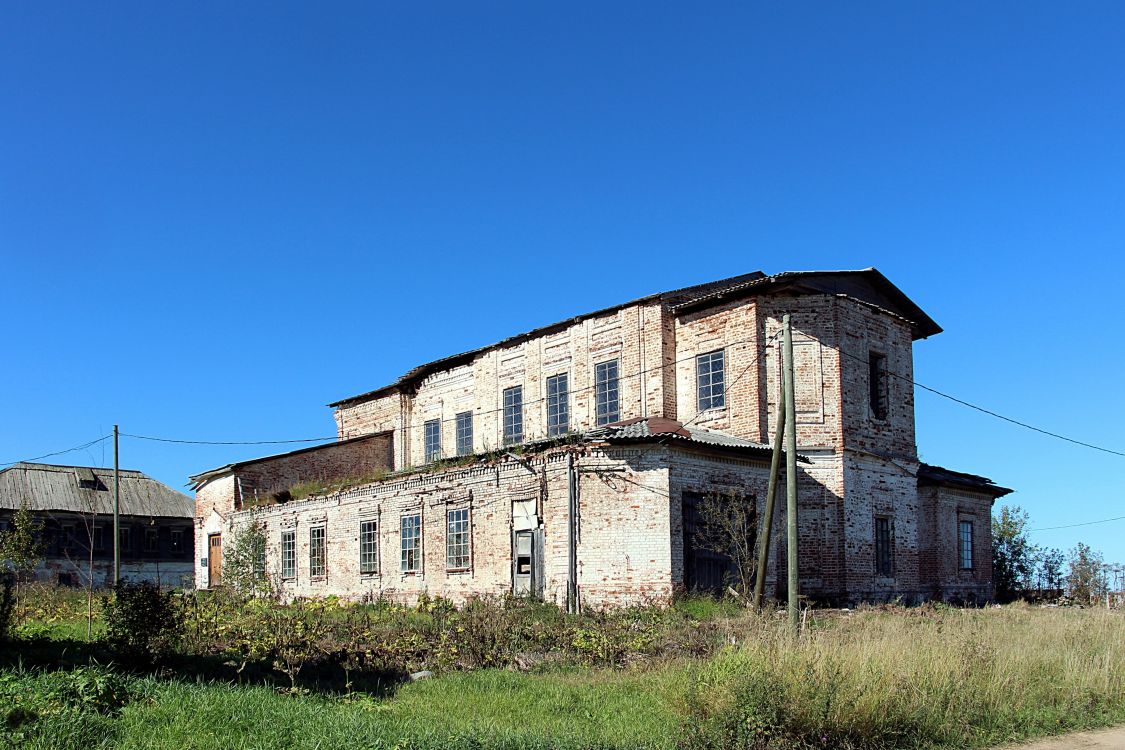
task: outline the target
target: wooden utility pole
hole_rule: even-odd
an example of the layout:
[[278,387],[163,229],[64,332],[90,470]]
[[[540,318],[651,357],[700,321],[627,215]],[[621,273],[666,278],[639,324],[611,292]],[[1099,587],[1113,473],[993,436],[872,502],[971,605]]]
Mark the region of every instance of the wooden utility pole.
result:
[[787,512],[788,610],[791,626],[795,634],[799,633],[800,621],[798,595],[799,573],[798,546],[798,507],[796,451],[795,396],[795,381],[791,321],[789,313],[783,316],[783,385],[786,417],[785,422],[785,441]]
[[781,395],[778,400],[776,424],[764,517],[759,538],[759,549],[753,597],[753,609],[760,609],[764,591],[764,586],[767,569],[773,517],[778,480],[783,437],[786,421],[785,397]]
[[114,497],[113,520],[113,548],[114,552],[113,575],[113,585],[116,587],[120,577],[120,488],[119,465],[119,426],[115,424],[113,429],[114,445]]

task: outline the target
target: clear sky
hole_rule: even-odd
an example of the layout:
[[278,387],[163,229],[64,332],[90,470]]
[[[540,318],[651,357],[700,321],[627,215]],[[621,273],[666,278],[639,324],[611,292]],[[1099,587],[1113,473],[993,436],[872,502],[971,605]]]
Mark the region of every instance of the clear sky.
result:
[[[1125,6],[1120,3],[388,3],[8,3],[0,4],[0,318],[7,339],[0,369],[0,462],[36,456],[106,435],[116,421],[129,433],[201,440],[299,439],[334,434],[328,402],[387,384],[413,365],[648,293],[751,271],[878,267],[946,329],[914,347],[918,381],[1043,428],[1125,452],[1122,327],[1125,230]],[[1125,515],[1125,458],[1055,441],[919,391],[918,444],[925,461],[993,477],[1042,528]],[[123,463],[180,488],[190,473],[283,448],[182,446],[122,439]],[[1035,541],[1068,549],[1081,539],[1125,562],[1125,521],[1035,533]],[[62,463],[109,463],[109,445],[50,459]]]

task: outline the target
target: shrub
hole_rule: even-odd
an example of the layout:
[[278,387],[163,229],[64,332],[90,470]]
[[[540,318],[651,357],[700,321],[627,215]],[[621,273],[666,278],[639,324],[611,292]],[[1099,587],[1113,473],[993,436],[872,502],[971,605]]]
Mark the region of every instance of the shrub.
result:
[[9,636],[14,616],[14,608],[15,600],[12,588],[12,584],[7,576],[0,576],[0,642],[6,641]]
[[103,599],[105,614],[107,640],[112,648],[123,658],[137,660],[143,665],[148,666],[169,655],[174,648],[182,632],[183,617],[173,592],[163,592],[153,582],[143,581],[134,583],[122,580],[118,583],[113,596]]

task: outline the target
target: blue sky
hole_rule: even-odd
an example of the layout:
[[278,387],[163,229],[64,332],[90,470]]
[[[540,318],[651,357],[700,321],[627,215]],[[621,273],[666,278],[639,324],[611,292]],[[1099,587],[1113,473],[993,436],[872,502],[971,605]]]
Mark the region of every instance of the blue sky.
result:
[[[207,440],[297,439],[333,434],[329,402],[385,384],[416,364],[643,294],[750,271],[878,267],[947,331],[915,346],[917,380],[1037,426],[1125,452],[1121,332],[1125,223],[1125,5],[1111,3],[630,4],[580,3],[286,3],[7,3],[0,7],[0,238],[3,280],[0,315],[8,339],[0,375],[0,462],[35,456],[105,435],[116,421],[129,433]],[[1042,528],[1123,515],[1124,459],[1037,435],[922,392],[917,397],[918,441],[924,461],[987,475],[1019,492],[1011,497]],[[180,446],[123,440],[123,462],[180,488],[189,473],[280,449]],[[1125,521],[1034,534],[1037,542],[1068,548],[1081,539],[1125,562]],[[112,458],[106,443],[54,460],[99,464]]]

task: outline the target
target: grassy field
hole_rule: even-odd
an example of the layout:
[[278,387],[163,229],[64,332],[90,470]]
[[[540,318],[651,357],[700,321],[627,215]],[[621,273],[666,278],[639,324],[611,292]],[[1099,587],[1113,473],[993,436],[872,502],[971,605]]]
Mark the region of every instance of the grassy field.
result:
[[[496,668],[472,668],[454,659],[432,679],[399,684],[379,694],[322,689],[314,682],[291,692],[275,682],[238,685],[179,668],[142,676],[104,667],[73,667],[84,659],[106,658],[105,652],[81,647],[86,625],[63,617],[29,628],[37,637],[7,644],[6,667],[0,670],[0,746],[35,748],[215,748],[421,748],[937,748],[988,747],[1002,742],[1125,722],[1125,615],[1118,611],[1013,607],[963,611],[946,607],[894,608],[822,613],[798,642],[787,634],[783,617],[751,615],[729,606],[697,601],[684,603],[673,613],[638,614],[632,619],[605,621],[613,638],[628,630],[621,622],[643,623],[644,642],[612,666],[579,665],[583,647],[571,651],[572,658],[542,663],[527,672]],[[551,628],[565,637],[597,642],[598,620],[569,622],[546,609],[531,608],[518,614],[529,633]],[[663,645],[669,639],[693,637],[715,646],[694,657]],[[406,612],[396,627],[440,634],[426,613]],[[464,620],[453,618],[442,627],[464,628]],[[57,652],[54,667],[45,656],[54,648]],[[417,651],[436,658],[446,651]]]

